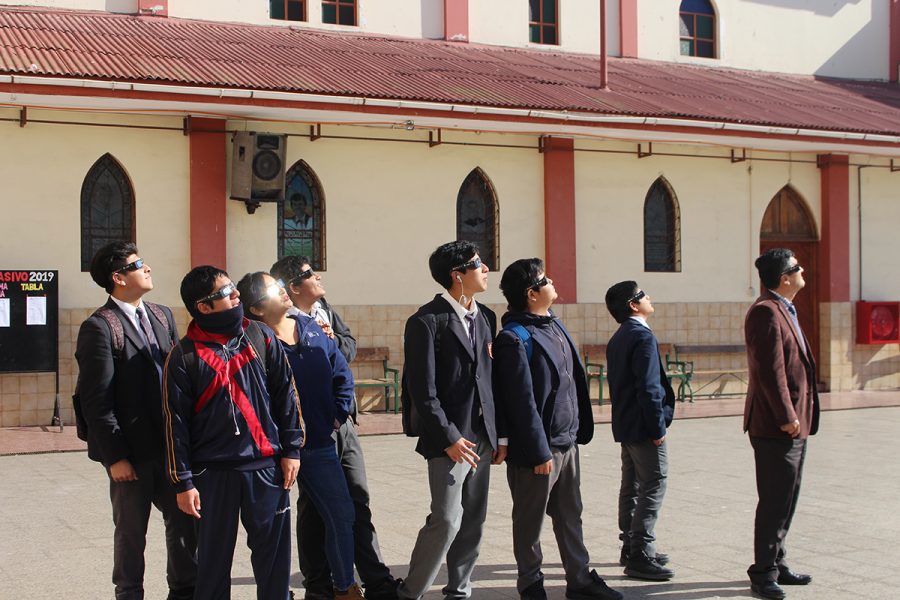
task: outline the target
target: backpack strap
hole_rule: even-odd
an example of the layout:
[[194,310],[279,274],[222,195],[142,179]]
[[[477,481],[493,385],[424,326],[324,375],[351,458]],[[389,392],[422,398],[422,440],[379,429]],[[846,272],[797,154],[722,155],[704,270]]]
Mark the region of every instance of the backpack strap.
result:
[[521,324],[513,322],[509,322],[502,327],[505,330],[514,332],[522,342],[525,347],[526,355],[529,363],[533,354],[533,341],[532,336],[528,330]]
[[251,319],[245,332],[251,345],[257,356],[261,361],[265,372],[267,373],[267,358],[268,348],[266,342],[265,335],[257,322]]
[[103,319],[107,324],[111,332],[113,356],[114,360],[120,358],[124,345],[124,328],[122,322],[112,309],[104,306],[95,310],[94,315]]
[[173,346],[177,344],[178,341],[174,335],[174,331],[169,321],[167,316],[160,306],[161,305],[145,301],[142,303],[147,307],[149,311],[153,313],[157,319],[164,327],[168,333]]

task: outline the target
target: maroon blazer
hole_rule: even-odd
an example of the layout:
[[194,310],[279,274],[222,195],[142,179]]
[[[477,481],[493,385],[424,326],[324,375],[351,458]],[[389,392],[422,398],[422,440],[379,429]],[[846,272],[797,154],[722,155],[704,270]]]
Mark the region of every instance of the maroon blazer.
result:
[[790,435],[779,428],[798,419],[800,425],[800,439],[816,433],[819,419],[819,402],[816,384],[815,363],[805,336],[801,340],[784,305],[774,294],[766,290],[750,308],[745,319],[745,337],[748,359],[749,383],[744,412],[744,430],[754,437],[790,439]]

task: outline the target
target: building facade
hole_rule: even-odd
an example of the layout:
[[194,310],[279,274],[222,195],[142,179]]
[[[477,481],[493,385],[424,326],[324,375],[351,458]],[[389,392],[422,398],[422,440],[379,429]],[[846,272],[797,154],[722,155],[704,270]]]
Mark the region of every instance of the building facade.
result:
[[[438,291],[427,270],[427,256],[437,244],[458,237],[476,239],[494,272],[520,257],[542,256],[562,295],[557,309],[580,344],[605,343],[615,327],[602,302],[609,284],[635,278],[655,300],[654,328],[661,342],[699,346],[742,344],[742,315],[760,290],[752,262],[763,248],[782,245],[795,248],[809,275],[800,308],[819,358],[821,383],[831,391],[900,387],[899,345],[856,344],[855,302],[900,300],[894,257],[900,249],[900,91],[897,86],[900,1],[873,0],[848,3],[788,2],[564,2],[504,0],[297,2],[7,1],[0,6],[0,151],[6,233],[0,240],[1,268],[60,270],[59,395],[69,398],[77,376],[73,352],[79,324],[106,296],[86,274],[85,258],[104,240],[131,234],[153,270],[155,288],[149,299],[179,308],[179,279],[195,264],[223,265],[234,277],[267,267],[284,253],[308,253],[322,273],[327,293],[364,346],[385,346],[399,367],[405,318]],[[271,133],[285,141],[286,200],[252,207],[232,198],[234,135],[246,131]],[[46,424],[52,415],[56,389],[54,374],[0,374],[0,426]],[[692,356],[698,369],[740,369],[744,356],[722,352]],[[503,312],[497,274],[484,300]],[[70,402],[62,401],[62,418],[71,423]],[[184,332],[188,314],[175,310]],[[742,390],[736,378],[723,391]],[[373,364],[354,367],[364,377]],[[603,4],[606,36],[600,36]]]

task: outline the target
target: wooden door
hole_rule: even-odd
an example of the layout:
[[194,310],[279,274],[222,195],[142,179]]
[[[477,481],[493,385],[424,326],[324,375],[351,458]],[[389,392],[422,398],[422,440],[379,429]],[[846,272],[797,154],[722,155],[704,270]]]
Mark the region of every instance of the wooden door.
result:
[[818,239],[816,223],[802,198],[789,186],[785,186],[772,199],[763,218],[760,236],[760,252],[779,247],[788,248],[793,251],[799,263],[804,269],[805,286],[794,299],[801,327],[806,335],[815,360],[819,363],[819,317],[817,257],[818,253]]

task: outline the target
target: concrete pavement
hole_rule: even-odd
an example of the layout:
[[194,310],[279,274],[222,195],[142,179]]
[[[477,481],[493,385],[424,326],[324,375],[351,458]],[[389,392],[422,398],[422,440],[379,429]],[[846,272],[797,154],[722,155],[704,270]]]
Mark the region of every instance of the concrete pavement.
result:
[[[615,510],[618,484],[618,447],[612,440],[608,424],[599,424],[594,441],[581,451],[585,538],[597,571],[629,599],[678,600],[751,597],[745,571],[752,558],[752,531],[755,496],[752,453],[737,416],[677,421],[670,431],[670,484],[657,532],[661,550],[670,554],[677,577],[666,584],[625,579],[619,566]],[[792,568],[815,576],[809,587],[787,588],[789,599],[813,600],[850,597],[876,600],[900,598],[892,551],[900,534],[900,466],[894,441],[900,428],[900,407],[824,412],[820,434],[811,438],[800,504],[788,541]],[[82,452],[0,456],[0,599],[59,598],[92,599],[112,598],[111,573],[112,526],[105,473]],[[429,509],[424,461],[413,452],[414,440],[395,435],[363,437],[375,517],[385,559],[397,576],[403,576],[415,537]],[[515,597],[515,566],[511,549],[509,493],[503,467],[492,467],[489,514],[472,597],[487,600]],[[164,552],[161,519],[154,513],[148,538],[147,598],[165,599]],[[235,555],[232,596],[235,600],[256,598],[248,552],[242,534]],[[544,530],[545,573],[551,599],[563,599],[565,582],[549,523]],[[439,599],[443,573],[426,599]],[[295,566],[294,589],[300,588]]]

